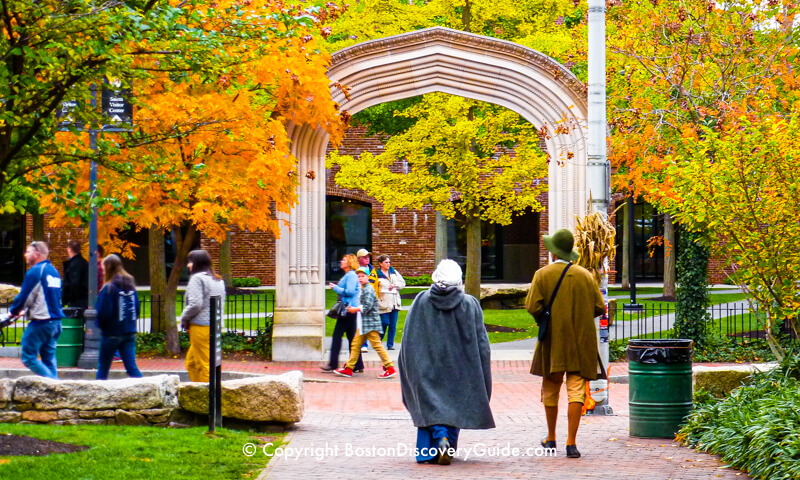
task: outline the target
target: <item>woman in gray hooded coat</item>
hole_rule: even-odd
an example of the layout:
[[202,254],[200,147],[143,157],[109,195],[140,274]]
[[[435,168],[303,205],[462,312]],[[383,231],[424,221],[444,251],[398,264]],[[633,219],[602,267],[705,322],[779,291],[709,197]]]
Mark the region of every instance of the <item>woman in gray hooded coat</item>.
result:
[[489,429],[495,426],[489,403],[492,389],[490,356],[490,347],[478,299],[464,293],[461,286],[462,270],[453,260],[443,260],[432,275],[433,284],[430,289],[419,294],[414,301],[406,319],[398,362],[403,401],[418,431],[417,440],[417,461],[448,465],[456,449],[460,429]]

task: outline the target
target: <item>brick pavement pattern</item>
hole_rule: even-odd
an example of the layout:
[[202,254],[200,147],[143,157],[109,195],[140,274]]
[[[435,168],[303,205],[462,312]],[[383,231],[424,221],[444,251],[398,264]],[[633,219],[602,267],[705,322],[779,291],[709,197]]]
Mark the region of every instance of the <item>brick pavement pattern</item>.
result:
[[[324,478],[337,480],[454,478],[459,479],[518,479],[545,478],[549,480],[593,478],[617,480],[624,479],[745,479],[746,475],[724,465],[717,457],[682,447],[667,439],[636,439],[628,435],[628,384],[611,384],[611,404],[616,415],[604,417],[584,417],[578,435],[578,446],[583,456],[579,459],[566,459],[564,452],[566,433],[566,404],[563,391],[559,415],[557,457],[531,456],[524,456],[527,449],[537,447],[546,430],[544,410],[540,401],[541,380],[529,374],[530,361],[492,361],[493,393],[491,403],[497,428],[489,430],[462,430],[459,440],[460,452],[450,466],[417,465],[411,451],[415,445],[416,430],[402,403],[399,379],[377,380],[382,365],[375,361],[365,361],[365,372],[348,379],[320,371],[317,362],[244,362],[224,361],[223,371],[278,374],[291,370],[303,370],[307,380],[305,384],[305,417],[289,432],[287,448],[307,449],[297,460],[274,457],[258,478],[271,480]],[[139,358],[136,362],[141,370],[183,370],[183,359]],[[25,368],[18,359],[0,358],[0,368]],[[627,375],[627,363],[614,363],[610,375]],[[507,453],[503,447],[520,449],[518,457]],[[359,448],[368,449],[363,456],[355,456]],[[120,363],[114,363],[112,369],[124,369]]]

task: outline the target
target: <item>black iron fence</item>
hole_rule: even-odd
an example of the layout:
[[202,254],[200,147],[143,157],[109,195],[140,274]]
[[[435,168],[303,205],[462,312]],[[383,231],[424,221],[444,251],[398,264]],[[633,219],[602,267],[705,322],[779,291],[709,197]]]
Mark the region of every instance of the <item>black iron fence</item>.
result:
[[[676,316],[674,303],[645,303],[640,310],[626,310],[618,303],[616,308],[612,308],[609,313],[612,320],[609,327],[609,335],[611,340],[635,338],[674,338],[674,327]],[[706,331],[708,335],[726,338],[738,343],[766,338],[763,319],[759,321],[759,313],[752,310],[747,302],[736,302],[709,306],[707,311]],[[792,340],[797,341],[796,335],[787,323],[776,331]]]
[[[223,332],[237,333],[246,337],[256,337],[259,330],[271,330],[274,312],[274,292],[270,291],[260,292],[256,292],[226,296],[223,313]],[[140,295],[140,313],[137,325],[137,332],[152,332],[154,327],[170,321],[177,321],[185,306],[185,296],[180,292],[176,297],[175,306],[175,316],[170,318],[165,317],[163,298],[146,294]],[[23,316],[13,324],[0,330],[0,346],[13,345],[19,345],[23,333],[28,321]],[[10,305],[6,304],[0,304],[0,315],[7,313]]]
[[[223,332],[233,332],[249,337],[254,337],[259,329],[271,328],[274,312],[274,292],[261,292],[226,296],[223,311]],[[172,318],[166,318],[165,305],[165,299],[156,295],[140,298],[140,314],[137,331],[142,332],[153,332],[153,326],[166,322],[173,321]],[[175,301],[175,322],[179,318],[185,307],[185,295],[178,294]]]

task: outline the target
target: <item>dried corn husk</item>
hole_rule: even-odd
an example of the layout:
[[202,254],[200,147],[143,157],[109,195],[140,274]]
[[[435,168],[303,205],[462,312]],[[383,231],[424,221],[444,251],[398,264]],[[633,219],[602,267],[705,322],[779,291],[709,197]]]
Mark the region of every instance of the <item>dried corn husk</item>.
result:
[[598,284],[601,284],[602,276],[606,271],[606,258],[611,262],[615,255],[615,227],[598,211],[581,218],[576,217],[575,247],[580,254],[577,264],[592,272]]

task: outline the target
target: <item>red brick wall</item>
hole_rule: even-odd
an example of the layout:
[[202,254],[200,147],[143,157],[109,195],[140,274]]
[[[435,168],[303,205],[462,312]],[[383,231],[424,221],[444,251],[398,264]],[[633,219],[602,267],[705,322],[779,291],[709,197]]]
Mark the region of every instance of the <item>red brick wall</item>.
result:
[[[372,205],[372,258],[385,254],[391,256],[393,265],[405,276],[416,276],[432,273],[435,267],[435,211],[429,207],[416,211],[405,209],[399,209],[390,214],[384,212],[382,203],[360,191],[344,189],[335,184],[334,179],[339,167],[326,170],[326,194],[363,201]],[[375,155],[382,153],[386,136],[377,135],[366,138],[366,127],[353,127],[348,129],[346,137],[339,149],[339,154],[358,156],[365,152],[369,152]],[[392,167],[393,171],[400,172],[403,165],[399,162]]]
[[[231,231],[231,245],[232,271],[233,277],[258,277],[263,285],[275,285],[275,237],[269,233],[243,231],[235,228]],[[219,274],[219,244],[213,239],[201,235],[201,247],[209,252],[212,258],[215,269]]]
[[[51,228],[49,225],[49,215],[44,214],[44,224],[45,240],[48,242],[50,250],[50,261],[59,271],[63,276],[62,263],[68,258],[66,250],[68,241],[74,239],[82,242],[82,254],[85,259],[88,259],[88,229],[76,228]],[[33,219],[32,215],[26,215],[26,247],[33,239]]]

